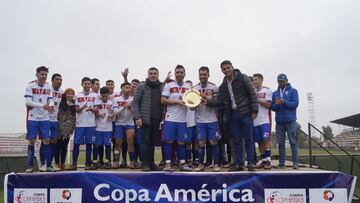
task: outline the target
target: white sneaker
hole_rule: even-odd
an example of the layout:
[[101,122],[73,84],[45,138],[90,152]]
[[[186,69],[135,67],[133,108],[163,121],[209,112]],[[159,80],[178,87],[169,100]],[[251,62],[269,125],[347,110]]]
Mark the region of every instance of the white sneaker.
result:
[[39,168],[40,173],[41,172],[46,172],[47,170],[46,164],[45,164],[43,165]]

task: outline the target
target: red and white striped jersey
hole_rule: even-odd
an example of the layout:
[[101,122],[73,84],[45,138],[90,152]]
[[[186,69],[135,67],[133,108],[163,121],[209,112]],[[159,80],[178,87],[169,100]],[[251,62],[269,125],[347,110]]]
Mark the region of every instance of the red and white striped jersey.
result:
[[[46,83],[42,84],[44,85],[40,85],[35,81],[31,81],[26,87],[25,93],[24,96],[26,98],[31,98],[33,102],[40,103],[44,105],[47,104],[52,104],[53,102],[52,92],[52,88],[50,84]],[[44,121],[49,120],[49,112],[43,108],[41,107],[28,107],[28,120],[37,121]]]
[[52,93],[54,104],[54,111],[50,113],[50,121],[56,122],[58,121],[58,117],[59,105],[62,99],[62,95],[63,97],[64,92],[61,88],[58,90],[54,90],[52,87]]
[[[203,104],[200,104],[196,109],[196,122],[199,123],[210,123],[215,122],[217,121],[217,117],[216,108],[212,107],[209,107]],[[207,99],[211,99],[214,95],[218,94],[218,87],[214,84],[210,82],[209,82],[204,86],[202,86],[201,83],[199,83],[194,87],[201,93],[205,93],[207,98]]]
[[[182,97],[185,92],[190,89],[190,85],[186,83],[181,84],[180,86],[176,81],[172,81],[172,82],[166,84],[162,92],[162,96],[166,97],[171,100],[182,100]],[[165,116],[165,121],[178,122],[187,122],[187,111],[188,107],[179,105],[167,105],[167,110]]]
[[115,122],[115,125],[134,125],[134,123],[132,111],[132,107],[129,109],[125,107],[127,105],[132,106],[133,98],[132,96],[127,97],[129,98],[124,98],[124,96],[122,94],[121,96],[115,97],[113,101],[118,107],[120,112],[117,114]]
[[[76,127],[96,127],[95,116],[95,114],[94,113],[90,111],[85,111],[88,109],[86,108],[82,111],[77,113],[76,116]],[[81,107],[85,105],[86,103],[87,107],[94,107],[96,100],[100,98],[99,97],[96,93],[92,92],[90,92],[86,94],[83,92],[79,92],[75,97],[75,105]]]
[[[258,114],[255,120],[254,121],[254,126],[259,126],[263,124],[271,123],[271,110],[269,109],[267,109],[263,106],[259,104],[259,109]],[[264,87],[264,86],[258,91],[255,87],[257,95],[257,99],[264,101],[268,101],[271,102],[272,100],[272,92],[268,87]]]

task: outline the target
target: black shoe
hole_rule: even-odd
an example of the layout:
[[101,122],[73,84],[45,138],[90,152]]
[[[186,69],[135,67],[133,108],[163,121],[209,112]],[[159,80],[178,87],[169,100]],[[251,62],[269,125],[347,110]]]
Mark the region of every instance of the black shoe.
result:
[[165,160],[161,160],[159,164],[160,167],[164,167],[165,165]]
[[144,165],[143,163],[141,171],[142,170],[143,172],[147,172],[151,171],[151,169],[149,165],[145,164]]
[[150,170],[153,171],[162,171],[162,168],[153,163],[151,164],[150,165]]
[[230,172],[239,171],[243,171],[244,169],[244,167],[243,166],[235,165],[231,167],[230,167],[228,171]]

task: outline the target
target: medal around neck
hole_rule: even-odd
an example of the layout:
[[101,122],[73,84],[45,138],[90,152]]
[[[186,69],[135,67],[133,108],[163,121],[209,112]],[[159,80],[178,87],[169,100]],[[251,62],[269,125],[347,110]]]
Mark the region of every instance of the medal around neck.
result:
[[201,103],[201,99],[200,92],[198,90],[194,89],[189,89],[191,90],[187,90],[182,96],[182,99],[186,106],[190,108],[193,108],[197,106]]

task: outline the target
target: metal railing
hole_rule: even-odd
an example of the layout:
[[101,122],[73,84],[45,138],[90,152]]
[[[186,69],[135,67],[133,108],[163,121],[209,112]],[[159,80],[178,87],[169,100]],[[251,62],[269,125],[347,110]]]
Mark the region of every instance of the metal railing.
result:
[[[334,140],[327,136],[321,131],[313,125],[310,123],[308,123],[308,134],[303,131],[301,129],[297,129],[306,136],[308,137],[309,153],[309,167],[312,168],[315,162],[315,157],[320,157],[316,155],[313,155],[312,150],[312,142],[313,142],[326,152],[337,161],[339,171],[342,171],[344,163],[336,156],[344,156],[350,159],[351,160],[350,167],[350,175],[354,175],[354,162],[356,162],[360,169],[360,161],[354,157],[360,155],[353,155],[351,154],[342,147],[337,144]],[[345,153],[341,155],[337,154],[334,154],[315,139],[313,138],[311,133],[312,129],[316,130],[319,133],[325,138],[328,140],[342,152]],[[360,199],[360,194],[355,194],[354,192],[354,196],[359,199]],[[326,167],[321,167],[319,163],[316,165],[320,167],[326,169]]]
[[[355,156],[352,155],[340,146],[329,137],[313,125],[310,123],[308,123],[308,127],[309,147],[309,164],[311,168],[313,164],[311,157],[312,157],[312,141],[313,141],[323,149],[327,152],[334,157],[332,154],[332,153],[322,146],[322,145],[312,138],[311,132],[312,130],[310,129],[314,129],[318,132],[325,138],[331,142],[335,146],[347,155],[351,160],[350,174],[353,175],[354,161],[356,161],[358,165],[360,165],[360,161],[359,161],[353,157]],[[305,135],[307,134],[303,132]]]

